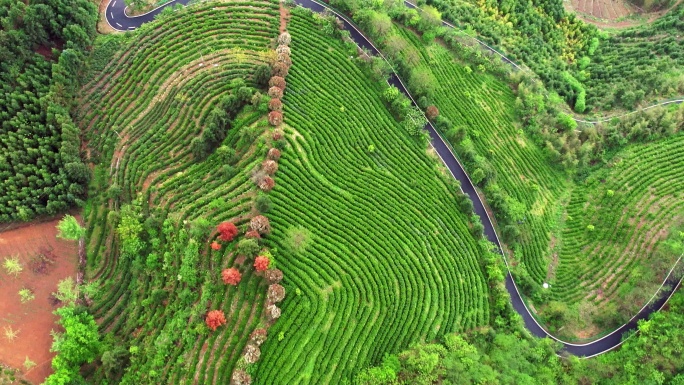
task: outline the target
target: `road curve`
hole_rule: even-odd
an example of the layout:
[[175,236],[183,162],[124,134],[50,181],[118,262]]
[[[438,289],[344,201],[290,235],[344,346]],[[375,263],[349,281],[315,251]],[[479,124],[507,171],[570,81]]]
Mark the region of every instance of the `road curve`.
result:
[[[510,295],[513,308],[522,318],[526,327],[530,333],[538,337],[547,337],[562,343],[566,352],[579,356],[591,357],[601,354],[621,345],[625,333],[636,329],[639,320],[648,318],[650,314],[661,309],[681,283],[681,279],[674,276],[673,267],[658,291],[644,307],[628,322],[606,336],[586,344],[576,344],[560,340],[545,330],[536,320],[527,306],[512,277],[506,256],[501,252],[502,248],[491,219],[471,180],[450,148],[430,122],[425,128],[430,134],[432,146],[450,171],[453,177],[460,182],[462,191],[469,196],[473,203],[475,212],[480,218],[484,226],[484,233],[488,240],[498,247],[508,270],[505,280],[505,285]],[[137,17],[128,17],[125,12],[126,7],[123,0],[111,0],[107,8],[107,22],[115,29],[124,31],[134,29],[151,20],[166,7],[178,4],[186,5],[190,0],[175,0],[148,13]],[[349,19],[316,0],[294,0],[297,4],[317,12],[328,10],[341,19],[352,38],[359,46],[369,50],[374,54],[384,58],[382,54],[372,43]],[[415,102],[399,77],[394,72],[388,81]],[[500,55],[502,59],[519,68],[521,68],[497,51],[487,46],[490,49]],[[678,103],[683,100],[675,100],[658,104]],[[675,266],[681,261],[681,256]],[[406,2],[409,7],[413,4]]]
[[164,8],[177,5],[187,5],[191,0],[174,0],[155,9],[147,13],[137,16],[128,16],[126,12],[127,7],[124,0],[110,0],[110,1],[106,9],[106,19],[108,24],[114,29],[120,31],[134,30],[143,24],[154,20],[157,15],[162,12]]

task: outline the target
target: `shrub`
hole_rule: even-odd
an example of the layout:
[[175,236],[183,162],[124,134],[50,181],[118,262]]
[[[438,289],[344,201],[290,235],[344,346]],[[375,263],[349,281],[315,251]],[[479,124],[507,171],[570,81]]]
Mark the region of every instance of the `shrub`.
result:
[[271,229],[269,219],[262,215],[257,215],[250,220],[250,229],[258,232],[261,234],[266,234],[270,233]]
[[35,295],[34,294],[31,290],[27,288],[23,288],[18,292],[22,303],[26,303],[35,299]]
[[220,326],[226,324],[226,320],[224,312],[221,310],[211,310],[207,315],[205,321],[208,328],[214,331]]
[[81,227],[78,222],[76,218],[70,215],[65,215],[62,220],[60,220],[57,226],[58,230],[58,234],[57,237],[64,239],[71,240],[77,240],[85,235],[85,228]]
[[266,194],[260,193],[257,197],[255,203],[255,207],[259,212],[264,213],[268,212],[272,207],[272,203],[270,198]]
[[6,270],[7,274],[14,275],[15,279],[22,270],[23,272],[23,267],[18,258],[19,257],[7,257],[4,259],[3,266],[5,270]]
[[238,255],[242,255],[247,257],[251,257],[255,255],[259,251],[259,247],[258,242],[254,239],[242,239],[237,246],[236,251]]
[[255,239],[257,240],[261,238],[261,236],[258,231],[252,230],[250,230],[245,233],[245,238],[250,239]]
[[437,107],[433,105],[426,107],[426,115],[428,119],[432,121],[438,117],[439,115],[439,111]]
[[238,269],[233,267],[234,268],[224,269],[221,274],[223,282],[230,285],[237,286],[241,280],[241,275]]
[[277,127],[281,125],[283,121],[283,114],[279,111],[271,111],[268,116],[269,123],[272,125]]
[[265,256],[257,256],[255,260],[254,265],[255,269],[259,272],[263,272],[267,270],[269,266],[270,262],[269,258]]
[[221,245],[218,242],[214,241],[215,242],[212,242],[210,246],[212,249],[217,251],[221,249]]
[[217,230],[219,234],[219,239],[223,241],[229,242],[233,240],[236,235],[238,234],[238,230],[235,224],[231,222],[223,222],[217,226]]
[[310,231],[306,228],[302,226],[297,226],[295,227],[291,227],[287,229],[284,244],[285,248],[291,252],[296,254],[304,252],[310,244],[312,235]]
[[256,69],[253,80],[258,87],[263,88],[267,86],[269,79],[271,75],[271,67],[265,64],[261,65]]
[[[275,129],[272,135],[272,139],[275,141],[279,141],[283,138],[283,134],[281,130],[279,129]],[[276,160],[278,159],[273,159]]]
[[272,175],[276,173],[278,169],[278,164],[277,162],[273,160],[267,159],[262,162],[262,168],[267,174]]

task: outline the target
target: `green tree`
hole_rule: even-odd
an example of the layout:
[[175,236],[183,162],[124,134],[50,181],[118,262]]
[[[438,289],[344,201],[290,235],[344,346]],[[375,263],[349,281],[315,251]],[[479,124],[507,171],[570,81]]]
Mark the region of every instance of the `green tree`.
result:
[[85,235],[85,228],[80,226],[76,218],[70,215],[65,215],[62,220],[60,220],[57,226],[58,230],[57,237],[64,239],[71,240],[77,240]]
[[239,255],[243,255],[248,257],[252,257],[258,253],[259,249],[258,242],[254,239],[241,239],[238,244],[236,251]]

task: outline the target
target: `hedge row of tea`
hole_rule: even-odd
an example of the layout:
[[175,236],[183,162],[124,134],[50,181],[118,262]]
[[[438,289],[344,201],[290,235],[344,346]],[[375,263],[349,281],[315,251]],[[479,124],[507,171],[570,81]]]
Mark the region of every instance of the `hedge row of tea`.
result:
[[[566,149],[570,142],[549,144],[543,148],[516,126],[516,111],[524,102],[517,100],[509,85],[486,73],[484,68],[462,62],[439,43],[427,43],[412,32],[394,26],[394,30],[419,54],[419,60],[414,60],[414,69],[434,79],[431,101],[440,110],[436,125],[453,146],[475,183],[479,184],[496,218],[500,234],[512,253],[518,286],[532,298],[552,331],[563,326],[567,336],[593,324],[608,329],[630,318],[653,294],[678,255],[658,246],[670,235],[681,219],[681,211],[676,208],[678,182],[676,163],[672,161],[677,155],[676,147],[666,145],[678,139],[677,128],[668,122],[678,115],[678,111],[638,114],[607,127],[590,128],[578,137],[601,135],[612,138],[607,132],[616,126],[626,126],[620,130],[626,138],[647,126],[655,131],[662,128],[671,136],[648,147],[637,147],[644,158],[633,157],[631,149],[614,157],[608,165],[619,164],[619,172],[615,167],[604,170],[583,166],[582,172],[589,177],[573,179],[551,160],[552,148]],[[562,123],[545,121],[550,130],[558,130],[558,135],[563,134]],[[627,188],[622,183],[637,189],[621,199]],[[551,284],[551,289],[542,289],[543,282]],[[612,177],[626,178],[608,183]],[[520,83],[518,90],[528,85]],[[539,306],[554,300],[549,306]]]
[[[653,294],[680,254],[670,246],[684,235],[675,230],[684,220],[684,209],[680,206],[683,198],[684,167],[680,158],[684,136],[680,134],[648,145],[634,145],[618,153],[604,168],[597,171],[574,189],[566,211],[559,255],[560,262],[551,291],[553,298],[570,304],[586,298],[598,305],[608,305],[602,311],[607,320],[623,321],[630,318]],[[605,303],[616,297],[620,298],[617,302]]]
[[443,118],[452,123],[451,128],[443,132],[465,164],[474,182],[483,187],[488,203],[496,212],[500,232],[506,240],[518,245],[514,251],[516,258],[524,264],[534,282],[540,284],[545,280],[547,273],[550,224],[557,209],[556,203],[566,187],[566,178],[548,162],[546,154],[515,126],[515,97],[508,84],[477,68],[456,62],[453,54],[439,44],[423,44],[416,35],[402,28],[402,34],[420,54],[421,61],[415,66],[431,74],[436,79],[433,100]]
[[481,252],[469,232],[467,217],[459,212],[455,194],[456,187],[436,170],[435,161],[425,153],[424,144],[408,136],[383,105],[379,86],[367,78],[350,58],[349,47],[320,31],[312,16],[293,11],[289,27],[292,37],[292,67],[284,100],[286,132],[290,147],[280,166],[277,184],[272,193],[275,208],[269,213],[274,229],[271,240],[282,256],[278,263],[287,280],[288,297],[283,308],[285,316],[273,328],[280,338],[266,340],[255,383],[344,383],[352,378],[354,371],[416,341],[433,339],[450,331],[471,329],[489,324],[490,312],[487,283],[478,261]]
[[[94,383],[120,380],[124,383],[178,383],[228,384],[251,332],[259,325],[266,298],[266,281],[247,267],[238,286],[226,286],[221,279],[221,270],[237,264],[232,241],[218,250],[209,247],[210,234],[216,224],[230,219],[244,232],[257,191],[249,175],[268,150],[264,101],[257,97],[234,118],[239,111],[218,111],[231,94],[249,102],[255,89],[263,86],[263,67],[267,68],[274,54],[271,45],[278,35],[279,16],[278,2],[262,0],[197,5],[162,16],[163,21],[146,24],[132,35],[110,38],[98,45],[91,63],[96,70],[82,96],[78,120],[87,137],[90,160],[96,165],[89,203],[84,214],[87,224],[88,278],[98,281],[100,289],[89,310],[98,318],[105,345],[102,364],[87,378]],[[223,123],[224,144],[201,161],[193,156],[190,142],[216,121]],[[214,332],[208,330],[203,319],[208,309],[224,310],[227,325]]]

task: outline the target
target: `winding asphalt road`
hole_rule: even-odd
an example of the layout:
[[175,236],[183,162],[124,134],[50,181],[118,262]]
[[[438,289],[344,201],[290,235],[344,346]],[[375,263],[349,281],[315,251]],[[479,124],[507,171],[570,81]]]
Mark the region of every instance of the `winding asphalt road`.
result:
[[[526,327],[530,333],[538,337],[547,337],[562,343],[566,352],[579,356],[591,357],[601,354],[621,345],[625,333],[636,329],[639,320],[648,318],[650,314],[661,309],[683,280],[673,276],[674,266],[659,290],[643,308],[627,323],[604,337],[585,344],[576,344],[560,340],[548,332],[538,323],[525,303],[509,271],[505,279],[505,285],[510,295],[513,308],[522,318]],[[471,180],[450,148],[429,122],[425,128],[431,136],[431,144],[450,171],[453,177],[460,182],[462,191],[469,195],[474,205],[474,211],[480,218],[484,226],[484,233],[488,240],[497,245],[508,269],[508,261],[502,250],[500,242],[488,213]],[[113,28],[121,31],[132,30],[151,20],[166,7],[178,4],[186,5],[190,0],[175,0],[148,13],[137,17],[127,17],[124,0],[111,0],[106,11],[106,17],[109,24]],[[368,49],[374,54],[384,58],[382,54],[362,32],[347,18],[315,0],[294,0],[298,4],[317,12],[322,12],[327,9],[342,20],[352,39],[361,47]],[[415,102],[401,80],[396,74],[392,74],[388,81]],[[503,60],[520,69],[520,67],[502,54],[478,40],[478,42],[499,55]],[[660,103],[649,108],[664,104],[679,103],[682,99]],[[415,7],[411,3],[405,2],[408,7]],[[454,27],[446,22],[447,26]]]

